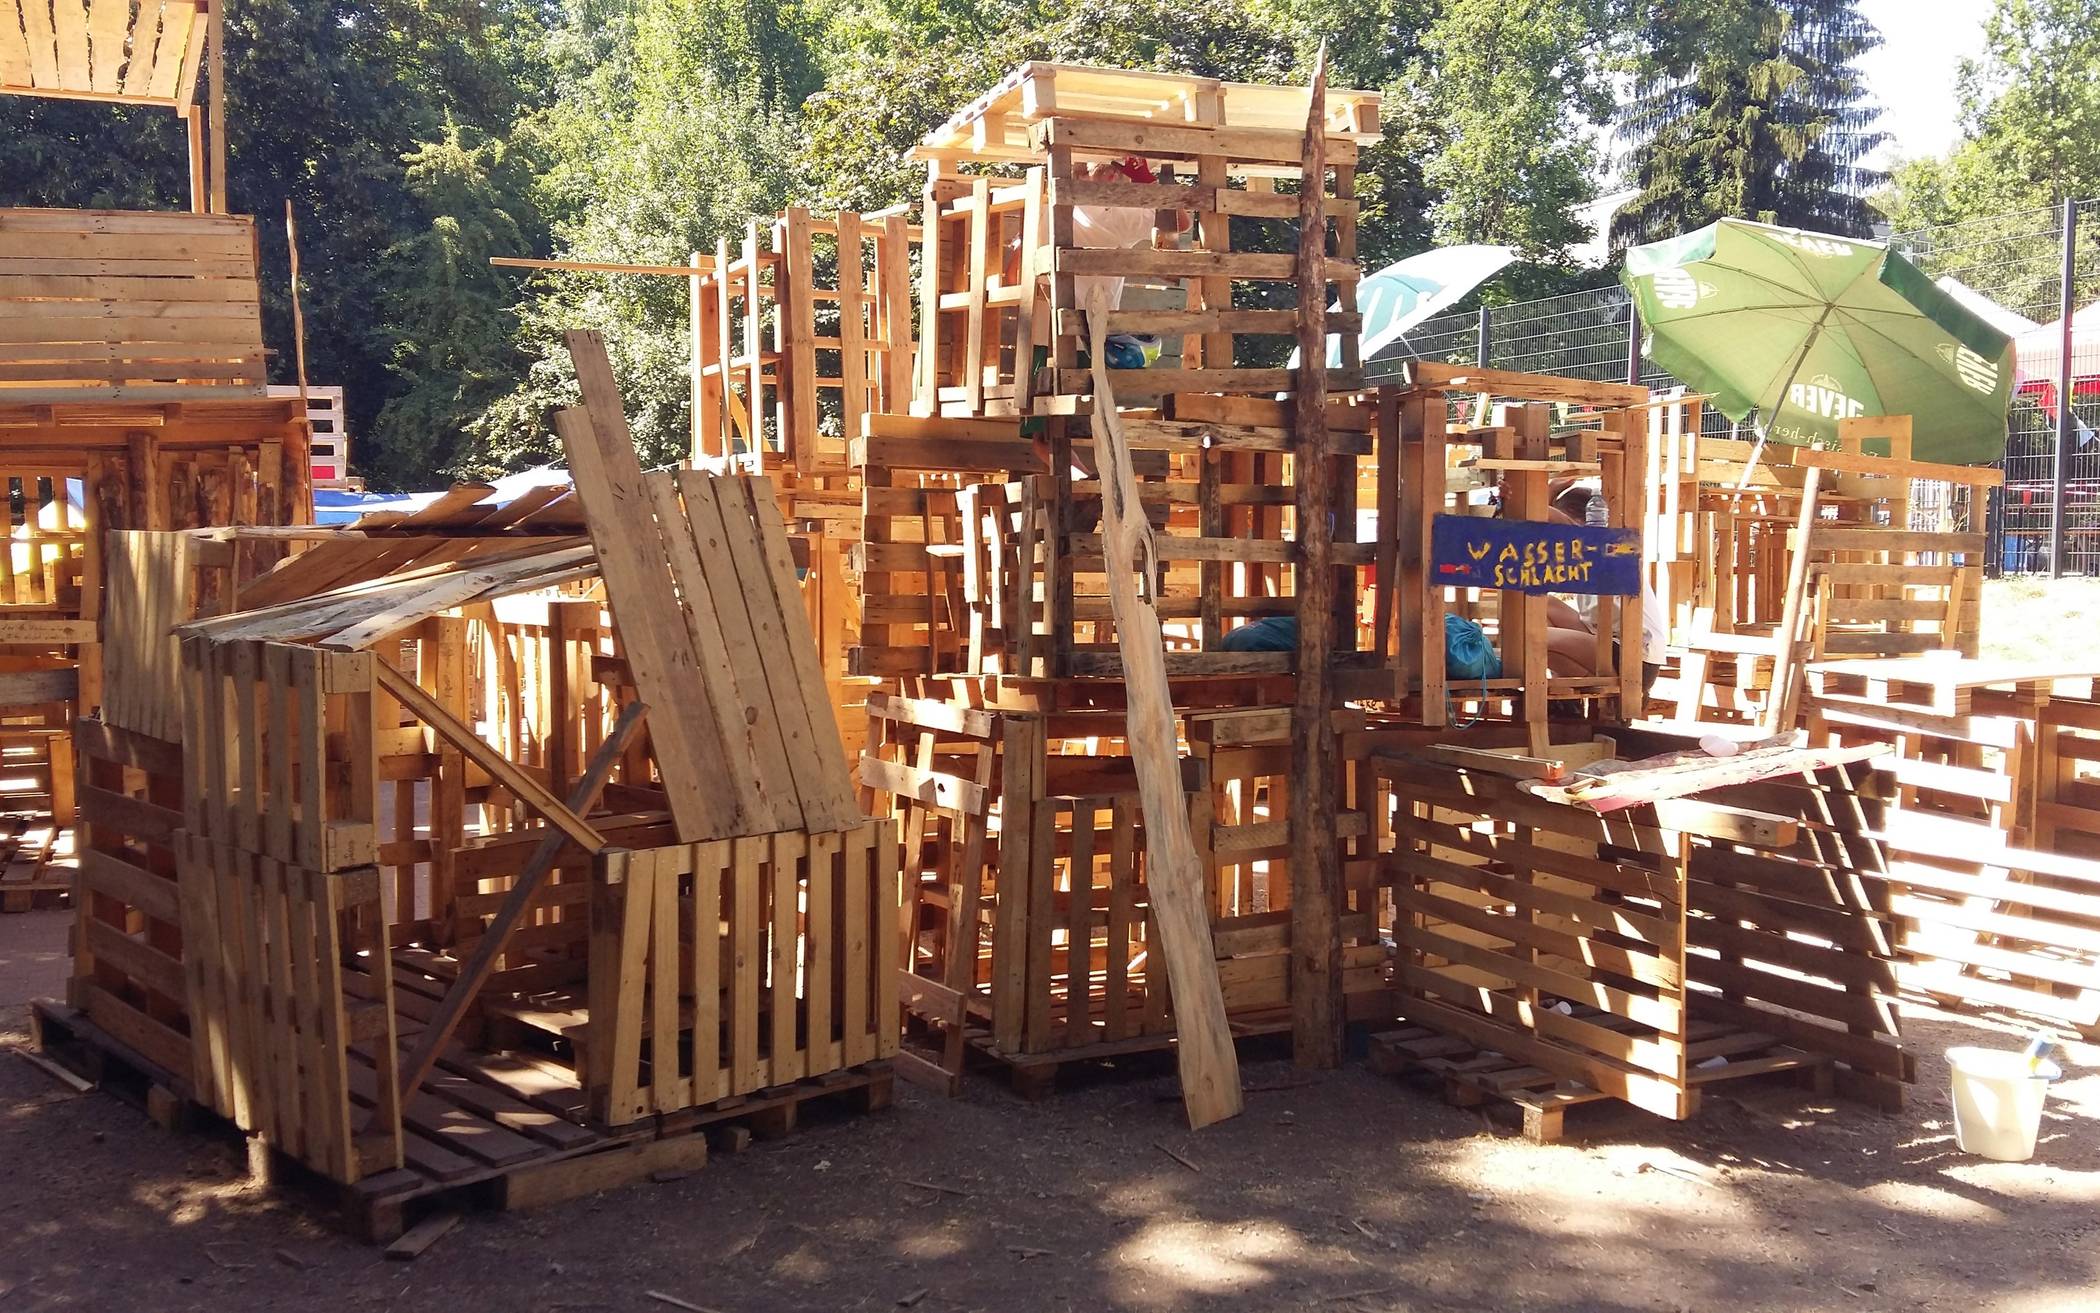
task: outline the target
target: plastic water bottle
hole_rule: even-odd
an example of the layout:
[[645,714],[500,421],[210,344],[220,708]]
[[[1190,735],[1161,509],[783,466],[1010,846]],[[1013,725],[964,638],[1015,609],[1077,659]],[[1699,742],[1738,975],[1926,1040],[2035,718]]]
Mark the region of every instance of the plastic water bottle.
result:
[[2038,1074],[2042,1064],[2050,1050],[2054,1047],[2054,1039],[2045,1032],[2037,1032],[2029,1040],[2022,1050],[2022,1056],[2025,1060],[2027,1073],[2031,1075]]
[[1604,527],[1608,525],[1609,519],[1608,505],[1602,491],[1599,489],[1591,491],[1585,507],[1584,524],[1590,527]]

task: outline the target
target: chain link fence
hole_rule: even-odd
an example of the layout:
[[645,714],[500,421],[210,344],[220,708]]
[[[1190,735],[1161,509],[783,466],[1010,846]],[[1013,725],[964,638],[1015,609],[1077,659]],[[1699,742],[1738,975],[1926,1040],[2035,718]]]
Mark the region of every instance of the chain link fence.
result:
[[[2031,359],[2040,355],[2045,377],[2022,380],[2009,409],[2004,488],[1994,492],[1984,517],[1993,572],[2046,573],[2052,569],[2059,426],[2069,439],[2063,479],[2063,574],[2100,575],[2100,384],[2100,309],[2092,309],[2070,356],[2070,404],[2060,415],[2061,353],[2050,330],[2071,313],[2100,304],[2100,199],[1893,234],[1888,241],[1934,279],[1951,279],[2004,312],[2002,326],[2017,333]],[[1394,377],[1408,358],[1430,359],[1602,381],[1627,379],[1631,361],[1639,381],[1657,389],[1679,384],[1634,351],[1631,297],[1621,287],[1612,287],[1441,315],[1426,320],[1366,368],[1373,379]],[[1941,485],[1918,485],[1911,500],[1914,526],[1937,530],[1968,529],[1975,521],[1974,509]],[[1724,415],[1708,410],[1706,431],[1726,434],[1732,427]]]

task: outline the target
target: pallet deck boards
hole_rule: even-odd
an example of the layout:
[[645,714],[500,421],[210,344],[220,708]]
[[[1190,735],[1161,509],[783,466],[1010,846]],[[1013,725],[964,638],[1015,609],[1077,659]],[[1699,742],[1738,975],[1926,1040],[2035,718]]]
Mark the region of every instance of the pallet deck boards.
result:
[[[1535,1145],[1559,1142],[1567,1133],[1566,1116],[1568,1109],[1618,1101],[1600,1090],[1424,1026],[1407,1026],[1372,1036],[1369,1061],[1374,1071],[1404,1078],[1419,1076],[1436,1081],[1446,1102],[1462,1108],[1498,1101],[1519,1111],[1523,1136]],[[1819,1092],[1831,1085],[1830,1058],[1797,1049],[1763,1033],[1705,1021],[1689,1028],[1689,1055],[1696,1064],[1688,1079],[1700,1090],[1722,1083],[1788,1072],[1808,1073]],[[1609,1015],[1583,1008],[1575,1014],[1588,1021],[1610,1023]]]

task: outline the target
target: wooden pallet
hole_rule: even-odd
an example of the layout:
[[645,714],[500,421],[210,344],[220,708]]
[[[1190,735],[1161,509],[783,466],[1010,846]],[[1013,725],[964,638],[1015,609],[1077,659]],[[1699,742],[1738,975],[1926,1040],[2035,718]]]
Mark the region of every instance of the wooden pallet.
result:
[[[1565,1117],[1571,1107],[1604,1102],[1630,1107],[1611,1095],[1461,1039],[1417,1025],[1372,1036],[1369,1053],[1371,1069],[1382,1074],[1437,1082],[1446,1102],[1456,1107],[1475,1107],[1493,1102],[1513,1109],[1520,1115],[1525,1139],[1540,1144],[1559,1142],[1566,1132]],[[1693,1094],[1717,1082],[1768,1076],[1778,1072],[1805,1073],[1819,1094],[1833,1089],[1832,1060],[1789,1046],[1768,1035],[1720,1023],[1694,1021],[1687,1032]],[[1597,1023],[1612,1019],[1594,1009],[1576,1009],[1576,1017]],[[1696,1064],[1725,1057],[1726,1065],[1703,1068]]]
[[[703,1167],[710,1146],[730,1151],[793,1132],[803,1111],[839,1106],[850,1112],[869,1112],[890,1106],[894,1077],[886,1061],[839,1071],[611,1131],[585,1123],[584,1096],[573,1071],[528,1051],[488,1054],[453,1045],[404,1109],[404,1165],[345,1186],[333,1183],[257,1138],[250,1140],[252,1160],[275,1188],[325,1204],[349,1231],[373,1243],[387,1243],[424,1216],[443,1211],[510,1210],[551,1205],[607,1189]],[[193,1100],[187,1081],[154,1063],[71,1008],[43,999],[33,1006],[32,1045],[119,1096],[142,1105],[163,1127],[237,1134],[232,1126]],[[373,1070],[368,1062],[353,1065],[353,1097],[370,1101]]]
[[66,906],[70,899],[75,869],[73,830],[55,828],[46,817],[16,815],[0,817],[0,913],[18,913]]
[[[966,1048],[974,1066],[982,1070],[1004,1072],[1016,1095],[1033,1102],[1051,1096],[1063,1072],[1077,1070],[1104,1070],[1118,1061],[1171,1053],[1177,1040],[1173,1030],[1036,1053],[1015,1053],[1001,1048],[990,1031],[977,1025],[965,1029]],[[1233,1039],[1239,1043],[1273,1041],[1287,1054],[1291,1023],[1287,1007],[1245,1017],[1233,1017],[1229,1023]],[[909,1039],[900,1057],[928,1066],[936,1063],[936,1056],[915,1053]],[[960,1077],[955,1077],[949,1093],[959,1092]],[[941,1076],[936,1064],[931,1074]]]

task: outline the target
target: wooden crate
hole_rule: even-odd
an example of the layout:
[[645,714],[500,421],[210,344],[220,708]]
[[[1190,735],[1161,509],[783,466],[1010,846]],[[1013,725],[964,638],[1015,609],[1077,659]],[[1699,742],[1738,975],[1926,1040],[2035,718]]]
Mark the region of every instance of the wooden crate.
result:
[[591,891],[590,1021],[585,1035],[584,1086],[595,1119],[614,1127],[864,1065],[896,1053],[898,854],[893,822],[871,821],[843,833],[785,833],[601,855]]
[[[1598,705],[1607,720],[1629,720],[1641,710],[1643,634],[1639,598],[1598,597],[1595,646],[1589,674],[1553,674],[1548,657],[1546,596],[1446,586],[1431,569],[1433,526],[1440,516],[1470,514],[1463,487],[1455,489],[1447,473],[1455,466],[1493,475],[1504,486],[1504,518],[1533,522],[1547,520],[1551,476],[1597,477],[1605,496],[1610,528],[1643,532],[1646,509],[1646,389],[1414,361],[1406,389],[1387,389],[1380,401],[1378,523],[1395,527],[1378,535],[1373,653],[1382,669],[1357,691],[1407,705],[1423,725],[1439,726],[1483,716],[1516,720],[1533,730],[1533,752],[1543,751],[1549,702],[1582,698]],[[1448,678],[1444,615],[1460,614],[1490,627],[1503,670],[1500,679],[1456,681]],[[1510,400],[1486,427],[1451,428],[1451,393],[1462,390]],[[1548,406],[1579,405],[1591,412],[1585,427],[1554,431]]]
[[179,742],[156,739],[88,718],[80,723],[74,736],[81,774],[72,971],[66,993],[72,1006],[148,1061],[186,1098],[195,1086],[185,973],[186,944],[178,868],[183,799],[183,753]]
[[[178,833],[189,1023],[193,1045],[192,1084],[196,1100],[325,1176],[346,1183],[402,1165],[401,1120],[398,1105],[391,963],[376,868],[316,871],[186,831]],[[366,1108],[353,1106],[353,1091],[363,1088]]]
[[1920,656],[1824,662],[1810,667],[1807,715],[1813,735],[1835,743],[1886,742],[1896,808],[1889,817],[1890,842],[1901,850],[1891,879],[1902,911],[1903,984],[1945,1007],[2030,1018],[2045,1025],[2091,1030],[2100,1020],[2100,939],[2095,939],[2093,862],[2100,857],[2100,705],[2092,697],[2095,677],[2060,668],[1956,657]]
[[[1857,793],[1857,771],[1835,770],[1802,785],[1766,783],[1604,815],[1531,797],[1505,776],[1380,754],[1370,764],[1394,789],[1390,867],[1402,1012],[1413,1021],[1665,1117],[1688,1117],[1704,1084],[1789,1063],[1838,1062],[1847,1086],[1886,1104],[1914,1071],[1898,1040],[1889,907],[1861,870],[1878,872],[1882,854],[1869,836],[1880,814]],[[1745,1046],[1699,1057],[1761,1056],[1702,1068],[1694,1064],[1693,1022],[1726,1022]]]
[[[1155,939],[1146,884],[1145,830],[1134,770],[1123,744],[1121,710],[996,711],[942,700],[877,694],[870,698],[870,746],[862,764],[864,786],[889,797],[902,840],[907,944],[902,989],[906,1012],[936,1032],[935,1082],[953,1088],[969,1042],[1021,1073],[1047,1073],[1055,1064],[1166,1046],[1175,1030],[1165,979],[1150,970]],[[1275,822],[1254,819],[1249,781],[1272,782],[1264,763],[1222,758],[1231,775],[1216,790],[1207,779],[1206,761],[1238,751],[1233,734],[1247,732],[1243,713],[1223,711],[1190,736],[1203,746],[1183,763],[1187,808],[1208,876],[1214,943],[1226,1005],[1238,1034],[1288,1030],[1289,892]],[[1352,884],[1343,919],[1344,990],[1351,1015],[1364,1020],[1391,1014],[1369,885]],[[1344,811],[1337,842],[1353,846],[1367,831],[1362,812]],[[1373,875],[1368,863],[1354,862],[1360,881]],[[1258,894],[1250,869],[1263,868]]]
[[710,272],[695,276],[696,439],[692,465],[719,470],[733,457],[748,457],[755,472],[778,460],[803,477],[845,474],[847,445],[866,414],[909,410],[912,335],[909,269],[912,229],[901,211],[816,217],[805,207],[790,207],[768,225],[754,219],[747,227],[739,251],[720,238]]

